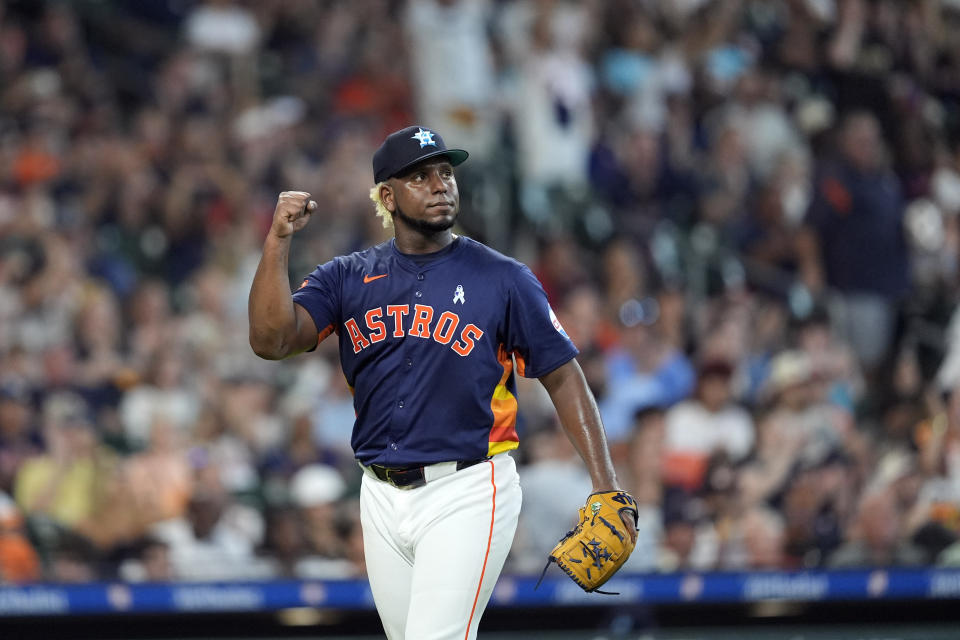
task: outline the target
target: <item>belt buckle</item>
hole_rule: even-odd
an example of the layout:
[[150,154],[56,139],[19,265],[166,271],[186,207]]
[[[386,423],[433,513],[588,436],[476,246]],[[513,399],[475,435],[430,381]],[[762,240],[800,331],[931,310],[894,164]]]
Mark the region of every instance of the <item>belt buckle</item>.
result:
[[390,468],[384,468],[384,474],[386,482],[392,486],[396,488],[403,488],[401,485],[397,484],[396,480],[392,477],[395,470]]
[[376,478],[379,480],[395,486],[394,481],[390,477],[390,469],[381,465],[373,464],[368,467]]
[[[418,468],[394,468],[373,464],[367,467],[377,479],[390,485],[398,489],[404,490],[417,488],[426,485],[426,480],[425,475],[422,467]],[[414,471],[419,471],[419,477],[412,479],[404,477],[404,475]]]
[[416,468],[398,469],[394,469],[386,468],[387,481],[393,486],[399,489],[405,490],[417,488],[425,485],[426,483],[422,468],[420,470],[420,475],[418,478],[401,483],[394,479],[393,475],[407,474],[417,470]]

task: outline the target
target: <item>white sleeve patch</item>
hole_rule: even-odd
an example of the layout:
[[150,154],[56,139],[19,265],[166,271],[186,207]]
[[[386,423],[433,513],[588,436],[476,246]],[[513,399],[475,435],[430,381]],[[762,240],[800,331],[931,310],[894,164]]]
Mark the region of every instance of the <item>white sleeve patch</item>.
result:
[[569,336],[566,332],[562,326],[555,313],[553,309],[548,305],[549,316],[553,325],[558,332],[563,336],[569,340]]

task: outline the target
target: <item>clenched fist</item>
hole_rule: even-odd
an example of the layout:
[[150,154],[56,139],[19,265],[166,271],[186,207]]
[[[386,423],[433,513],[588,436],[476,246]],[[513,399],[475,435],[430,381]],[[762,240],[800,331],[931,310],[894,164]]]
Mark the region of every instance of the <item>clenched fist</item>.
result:
[[271,231],[276,237],[283,238],[288,237],[304,228],[309,221],[310,217],[317,207],[317,203],[310,199],[310,193],[299,191],[285,191],[280,194],[276,207],[272,224]]

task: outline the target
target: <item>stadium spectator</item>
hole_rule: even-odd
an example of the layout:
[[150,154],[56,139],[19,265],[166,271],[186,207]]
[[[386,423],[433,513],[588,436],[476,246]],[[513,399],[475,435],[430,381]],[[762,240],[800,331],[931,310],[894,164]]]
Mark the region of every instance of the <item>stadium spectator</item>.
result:
[[187,358],[185,353],[178,353],[175,348],[168,347],[156,351],[147,366],[140,381],[123,395],[118,408],[120,418],[128,445],[135,448],[144,447],[149,440],[152,423],[159,417],[172,423],[175,427],[186,431],[197,417],[199,400],[196,388],[190,388],[187,383]]
[[[601,258],[603,283],[602,299],[598,305],[598,311],[603,310],[609,322],[619,317],[626,305],[628,309],[635,306],[637,302],[647,299],[652,290],[650,279],[644,257],[635,242],[619,238],[612,241],[603,251]],[[652,315],[649,320],[657,320]]]
[[44,516],[66,529],[80,531],[95,525],[95,519],[105,495],[105,489],[115,472],[113,457],[99,447],[89,407],[79,396],[67,394],[51,395],[44,404],[43,417],[44,453],[27,459],[19,468],[14,481],[14,496],[21,509],[27,514]]
[[801,259],[807,285],[817,293],[829,287],[836,291],[844,338],[850,342],[864,366],[871,371],[878,366],[892,345],[897,306],[909,288],[909,258],[903,226],[904,203],[900,185],[885,159],[887,155],[877,117],[868,112],[859,110],[846,116],[840,129],[837,158],[824,161],[817,171],[813,201],[809,209]]
[[154,524],[149,533],[168,547],[174,575],[181,580],[217,580],[248,579],[268,576],[267,568],[256,560],[254,551],[263,536],[263,522],[259,513],[236,500],[224,491],[215,469],[209,468],[202,475],[205,479],[198,482],[198,488],[192,495],[184,517],[170,519]]
[[775,298],[760,294],[754,299],[746,334],[746,342],[739,364],[739,391],[743,401],[755,409],[764,406],[769,399],[767,395],[768,378],[772,359],[786,345],[789,310]]
[[470,149],[471,159],[488,162],[496,150],[498,91],[492,44],[486,32],[493,15],[489,1],[470,2],[462,0],[412,0],[407,6],[404,26],[410,52],[410,75],[419,117],[433,127],[445,133],[445,139],[452,148]]
[[843,542],[843,530],[855,507],[857,478],[847,461],[835,455],[812,467],[802,466],[796,470],[789,482],[783,489],[781,500],[785,534],[785,556],[793,566],[808,567],[821,566]]
[[651,322],[641,307],[632,311],[620,320],[622,324],[620,344],[606,352],[606,396],[598,402],[608,436],[611,441],[621,440],[627,436],[633,414],[639,409],[651,406],[669,406],[685,397],[693,390],[695,374],[689,361],[684,354],[672,346],[657,339],[655,329],[647,325]]
[[321,464],[314,464],[301,468],[290,481],[290,496],[302,519],[306,536],[307,554],[296,567],[297,575],[307,578],[351,577],[359,570],[348,560],[345,541],[338,529],[339,501],[344,497],[347,487],[342,475],[335,468]]
[[42,574],[40,560],[29,540],[24,529],[24,522],[23,517],[13,501],[5,493],[0,493],[0,584],[33,582],[39,580]]
[[831,455],[843,452],[858,456],[862,455],[864,443],[862,436],[853,424],[852,417],[842,409],[826,402],[814,373],[809,357],[804,352],[788,350],[777,355],[772,362],[766,390],[771,400],[770,427],[781,431],[796,434],[798,448],[795,453],[797,461],[806,466],[814,466],[828,459]]
[[121,473],[123,510],[113,510],[119,521],[125,519],[129,522],[130,531],[116,530],[124,533],[126,539],[141,536],[152,524],[184,516],[193,492],[193,470],[190,466],[187,449],[182,432],[170,421],[160,416],[155,418],[151,428],[149,444],[146,449],[131,456],[125,461]]
[[877,566],[918,566],[925,562],[925,553],[903,537],[903,515],[899,513],[892,495],[889,490],[878,490],[863,496],[858,506],[855,521],[848,532],[848,540],[827,559],[827,565],[834,568],[857,568]]
[[61,531],[57,535],[55,543],[46,551],[49,556],[44,575],[45,579],[55,583],[68,583],[83,584],[97,581],[102,576],[102,552],[94,546],[84,537],[76,535],[68,531]]
[[696,389],[692,398],[676,404],[666,414],[665,468],[667,472],[667,482],[693,491],[699,489],[703,484],[709,458],[715,452],[724,452],[732,461],[741,461],[752,450],[755,436],[752,418],[746,410],[732,403],[731,380],[733,369],[727,361],[713,360],[702,363],[698,368]]
[[175,581],[177,577],[174,572],[170,556],[170,550],[167,544],[154,537],[146,537],[131,546],[133,550],[128,558],[122,562],[119,568],[119,574],[122,579],[128,582],[142,582],[161,583]]
[[24,461],[40,453],[43,446],[34,422],[34,414],[27,389],[23,383],[0,384],[0,491],[12,494],[14,477]]
[[[957,485],[957,478],[960,471],[958,464],[958,440],[960,420],[960,402],[957,391],[953,389],[946,397],[946,402],[942,409],[926,420],[917,425],[912,437],[919,451],[917,465],[918,485],[910,503],[905,525],[907,533],[912,534],[931,524],[940,525],[956,535],[960,535],[960,492]],[[900,471],[903,476],[913,469],[904,463],[907,468]]]
[[587,36],[584,27],[590,24],[584,17],[585,8],[573,2],[543,3],[524,1],[511,4],[504,19],[523,26],[527,31],[511,44],[522,43],[510,60],[516,68],[516,86],[513,90],[512,119],[516,148],[518,173],[522,180],[519,204],[530,222],[549,230],[570,230],[579,214],[571,203],[582,204],[587,182],[587,164],[594,128],[592,97],[596,73],[584,56]]
[[864,383],[858,360],[849,343],[838,337],[833,329],[828,312],[820,306],[809,313],[797,323],[795,341],[798,348],[809,358],[812,374],[819,384],[824,387],[825,396],[830,402],[843,408],[852,413],[863,396]]
[[262,552],[266,557],[271,567],[271,576],[281,578],[295,578],[299,574],[298,565],[308,552],[304,524],[298,513],[297,509],[291,506],[279,506],[268,509],[265,518],[265,538]]
[[752,455],[739,469],[738,485],[737,489],[740,500],[744,507],[773,503],[780,492],[784,490],[791,475],[796,468],[798,453],[806,437],[797,430],[788,428],[769,411],[757,415],[756,443]]
[[659,551],[658,567],[659,571],[704,571],[716,569],[719,558],[721,538],[717,527],[704,511],[702,501],[682,489],[673,488],[665,492],[662,505],[663,513],[663,535]]
[[784,523],[778,514],[766,508],[755,507],[745,511],[742,515],[731,523],[731,530],[722,545],[720,567],[729,570],[741,570],[745,569],[766,570],[783,567],[785,538]]

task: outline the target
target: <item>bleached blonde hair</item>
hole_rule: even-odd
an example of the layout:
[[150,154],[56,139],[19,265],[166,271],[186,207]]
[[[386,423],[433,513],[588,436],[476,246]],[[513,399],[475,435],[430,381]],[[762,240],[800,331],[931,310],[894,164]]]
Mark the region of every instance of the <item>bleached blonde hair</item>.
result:
[[380,182],[371,189],[369,196],[372,202],[374,203],[376,215],[380,217],[384,228],[391,228],[393,225],[393,219],[392,215],[385,205],[380,194],[382,186],[385,186],[386,182]]

